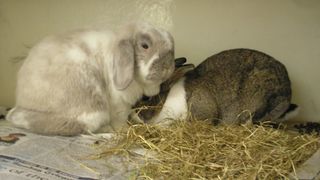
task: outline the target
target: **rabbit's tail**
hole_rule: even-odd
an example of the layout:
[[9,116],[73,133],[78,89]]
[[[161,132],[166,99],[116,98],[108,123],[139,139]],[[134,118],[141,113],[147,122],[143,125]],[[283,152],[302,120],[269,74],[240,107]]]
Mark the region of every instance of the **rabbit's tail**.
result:
[[[319,136],[320,134],[320,122],[306,121],[301,121],[297,121],[288,122],[287,124],[287,128],[292,130],[297,131],[302,134],[315,134]],[[284,120],[288,120],[292,118],[298,114],[299,108],[296,104],[291,104],[287,111],[283,114],[283,117],[286,119]]]
[[286,111],[279,117],[278,121],[280,122],[284,122],[289,120],[293,118],[298,115],[299,111],[300,111],[300,107],[298,105],[294,104],[290,104],[290,105]]

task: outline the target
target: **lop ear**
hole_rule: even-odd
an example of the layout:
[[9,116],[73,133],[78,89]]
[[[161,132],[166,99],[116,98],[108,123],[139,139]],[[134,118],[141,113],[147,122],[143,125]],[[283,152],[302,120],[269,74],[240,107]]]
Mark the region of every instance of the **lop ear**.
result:
[[117,90],[123,90],[127,88],[132,81],[133,80],[134,72],[134,49],[132,40],[128,39],[124,39],[120,40],[116,43],[115,51],[115,55],[113,59],[113,81],[115,85]]

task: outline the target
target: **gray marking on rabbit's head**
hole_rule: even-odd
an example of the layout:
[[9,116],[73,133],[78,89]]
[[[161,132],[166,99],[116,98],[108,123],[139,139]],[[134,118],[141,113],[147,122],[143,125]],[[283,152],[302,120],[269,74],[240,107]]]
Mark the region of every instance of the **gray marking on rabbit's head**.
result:
[[126,89],[135,77],[141,84],[155,84],[159,85],[168,78],[174,72],[174,44],[172,36],[167,31],[156,28],[148,24],[143,24],[139,23],[137,24],[131,24],[122,29],[119,33],[116,45],[114,65],[113,69],[114,71],[114,75],[113,79],[118,90]]

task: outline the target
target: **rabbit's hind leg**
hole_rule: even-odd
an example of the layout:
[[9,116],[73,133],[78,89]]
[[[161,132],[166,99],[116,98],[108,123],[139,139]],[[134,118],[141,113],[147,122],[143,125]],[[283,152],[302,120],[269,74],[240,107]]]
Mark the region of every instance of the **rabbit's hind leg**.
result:
[[88,131],[94,131],[101,127],[99,126],[105,121],[105,117],[103,113],[89,113],[83,114],[79,116],[69,116],[52,112],[45,112],[33,110],[28,109],[20,107],[15,107],[8,113],[7,120],[17,127],[27,129],[32,132],[41,134],[50,135],[58,135],[71,136],[80,134],[85,133]]

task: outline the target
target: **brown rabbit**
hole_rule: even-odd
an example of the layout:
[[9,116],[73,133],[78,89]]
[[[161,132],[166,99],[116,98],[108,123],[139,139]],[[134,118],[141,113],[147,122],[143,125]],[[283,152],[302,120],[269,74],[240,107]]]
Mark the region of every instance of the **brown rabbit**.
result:
[[[164,122],[171,122],[163,120],[174,119],[185,119],[189,112],[195,119],[208,119],[214,122],[237,123],[250,119],[254,122],[273,121],[279,121],[288,109],[291,103],[291,86],[287,71],[284,65],[270,56],[258,51],[249,49],[233,49],[221,52],[208,58],[195,68],[190,65],[178,67],[171,79],[163,84],[161,93],[159,95],[147,100],[140,101],[136,106],[140,111],[132,117],[136,118],[140,118],[144,121],[150,121],[155,123]],[[154,106],[157,108],[146,108],[141,110],[140,106]],[[172,82],[174,78],[179,80]],[[170,83],[172,87],[168,89]]]

